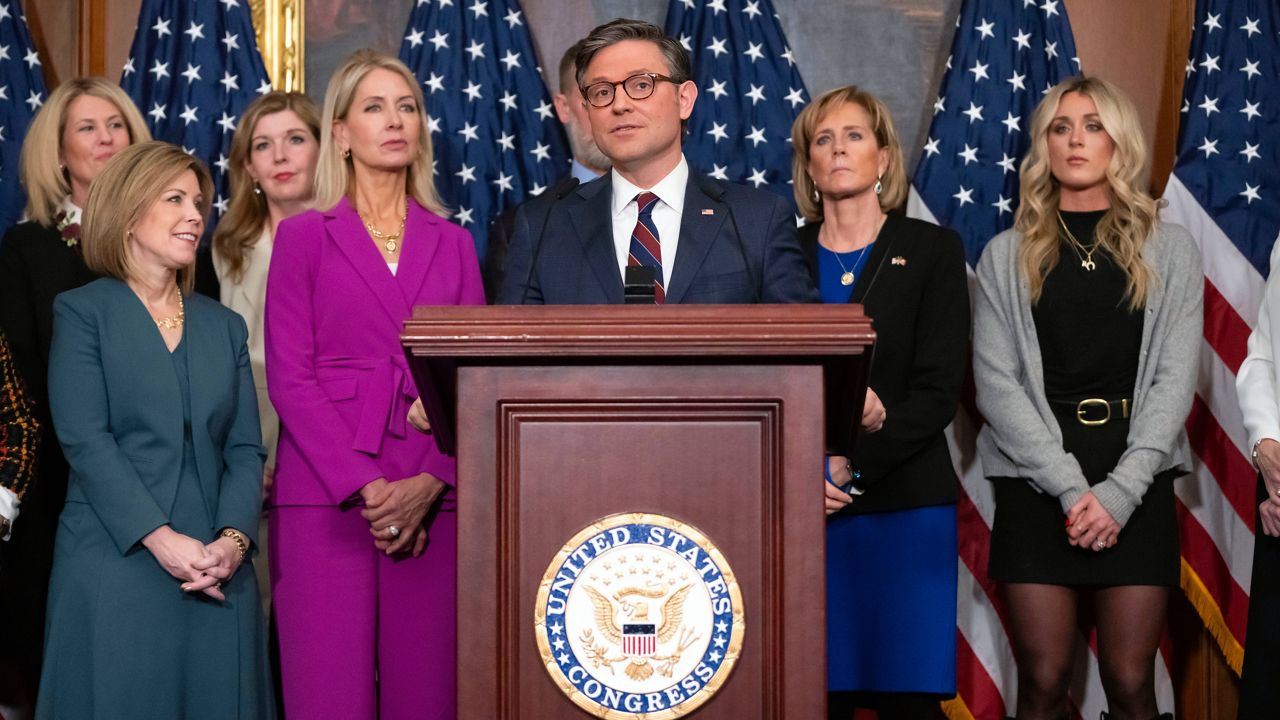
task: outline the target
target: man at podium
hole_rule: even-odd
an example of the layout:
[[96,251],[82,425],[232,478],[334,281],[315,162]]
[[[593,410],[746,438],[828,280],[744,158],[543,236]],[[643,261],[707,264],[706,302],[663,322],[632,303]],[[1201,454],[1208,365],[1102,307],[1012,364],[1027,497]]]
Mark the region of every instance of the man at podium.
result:
[[577,83],[590,120],[594,141],[612,163],[612,170],[599,179],[549,192],[525,205],[518,214],[499,302],[508,304],[725,303],[773,303],[816,302],[818,297],[796,237],[793,215],[784,200],[775,194],[715,180],[690,170],[681,148],[683,125],[692,112],[698,93],[684,47],[653,24],[620,18],[595,29],[583,41],[575,62]]

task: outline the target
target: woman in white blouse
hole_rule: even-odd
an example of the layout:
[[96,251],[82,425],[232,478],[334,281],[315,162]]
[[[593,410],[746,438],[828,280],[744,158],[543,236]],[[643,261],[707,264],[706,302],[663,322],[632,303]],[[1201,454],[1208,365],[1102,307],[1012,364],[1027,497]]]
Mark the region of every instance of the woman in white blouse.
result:
[[227,213],[221,218],[213,239],[213,259],[220,286],[220,302],[243,315],[249,327],[249,351],[258,399],[264,445],[268,452],[264,473],[264,493],[269,491],[274,470],[279,420],[268,398],[265,370],[263,315],[265,303],[267,274],[276,230],[281,221],[309,209],[314,192],[314,174],[319,148],[319,111],[310,99],[299,93],[272,92],[258,98],[246,109],[233,136],[229,161],[231,197]]
[[1244,658],[1238,718],[1273,717],[1280,704],[1280,685],[1275,679],[1280,671],[1280,562],[1280,370],[1276,361],[1280,352],[1280,242],[1272,250],[1269,276],[1255,327],[1248,341],[1248,354],[1237,374],[1237,389],[1243,422],[1247,431],[1253,465],[1258,472],[1256,495],[1258,505],[1247,631],[1248,641]]

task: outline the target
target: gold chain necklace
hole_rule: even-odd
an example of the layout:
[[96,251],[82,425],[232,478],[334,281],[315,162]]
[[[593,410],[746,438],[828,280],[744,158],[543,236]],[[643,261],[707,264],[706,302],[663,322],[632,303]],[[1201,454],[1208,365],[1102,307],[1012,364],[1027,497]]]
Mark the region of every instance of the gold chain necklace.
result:
[[383,243],[384,252],[388,254],[394,254],[398,247],[398,242],[402,237],[405,227],[407,219],[407,204],[405,211],[401,218],[398,231],[394,233],[384,233],[376,228],[370,220],[365,217],[363,213],[360,214],[366,228],[373,237]]
[[174,329],[183,327],[185,316],[185,306],[180,290],[178,294],[179,309],[178,313],[174,316],[162,318],[153,318],[158,328],[165,329]]
[[1081,267],[1090,272],[1096,270],[1096,263],[1093,261],[1092,256],[1099,246],[1096,240],[1091,247],[1087,248],[1076,238],[1066,225],[1060,213],[1056,212],[1061,227],[1076,251],[1077,256],[1081,259]]
[[[832,250],[832,253],[836,259],[838,264],[842,271],[840,278],[841,286],[848,286],[852,285],[855,279],[855,275],[853,271],[846,268],[841,259],[839,252]],[[872,245],[867,245],[857,251],[858,257],[853,262],[853,266],[856,267],[858,263]]]
[[[842,286],[849,286],[853,284],[855,280],[855,275],[853,271],[845,267],[838,251],[832,249],[828,249],[835,257],[842,272],[840,280]],[[882,215],[876,225],[875,231],[871,238],[870,242],[857,251],[858,257],[852,262],[855,268],[867,251],[874,243],[878,236],[879,232],[887,218],[887,215]],[[819,233],[821,234],[825,231],[827,226],[825,224]],[[828,232],[828,244],[831,244],[830,235]],[[854,250],[848,254],[853,254]]]

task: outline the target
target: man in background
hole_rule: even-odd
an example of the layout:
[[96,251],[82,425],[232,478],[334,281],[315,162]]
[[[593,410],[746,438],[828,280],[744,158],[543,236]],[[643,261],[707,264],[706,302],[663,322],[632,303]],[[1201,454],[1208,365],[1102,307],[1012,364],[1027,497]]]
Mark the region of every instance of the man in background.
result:
[[[558,89],[552,96],[557,115],[565,129],[573,156],[570,174],[558,180],[551,190],[553,194],[571,178],[585,184],[602,175],[609,169],[610,161],[595,144],[586,107],[576,83],[575,60],[582,44],[580,40],[565,51],[558,66]],[[494,303],[503,280],[508,247],[514,231],[516,213],[522,205],[507,210],[496,217],[490,225],[488,252],[484,261],[484,281],[487,300]]]

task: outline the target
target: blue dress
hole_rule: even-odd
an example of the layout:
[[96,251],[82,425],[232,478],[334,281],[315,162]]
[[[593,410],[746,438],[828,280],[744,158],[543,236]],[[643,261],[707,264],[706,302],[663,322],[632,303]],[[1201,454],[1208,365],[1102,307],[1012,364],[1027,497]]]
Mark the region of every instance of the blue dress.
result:
[[[955,694],[957,546],[956,506],[939,505],[889,512],[832,515],[827,522],[826,554],[828,691],[935,693],[948,696]],[[859,277],[871,251],[836,254],[819,245],[818,254],[820,291],[824,303],[848,303],[852,287],[840,284],[840,275],[849,270]],[[877,332],[893,332],[879,326]]]
[[[90,504],[69,499],[60,517],[49,602],[46,649],[37,712],[39,720],[113,720],[117,718],[183,718],[189,720],[263,720],[274,717],[274,705],[256,577],[248,559],[223,587],[226,602],[218,602],[201,593],[182,593],[179,584],[140,543],[122,555]],[[188,339],[185,335],[170,357],[182,399],[183,449],[179,477],[167,523],[176,531],[208,543],[217,528],[210,528],[214,513],[201,490],[192,431],[191,383],[188,372]],[[147,457],[130,458],[136,464],[147,464]]]

